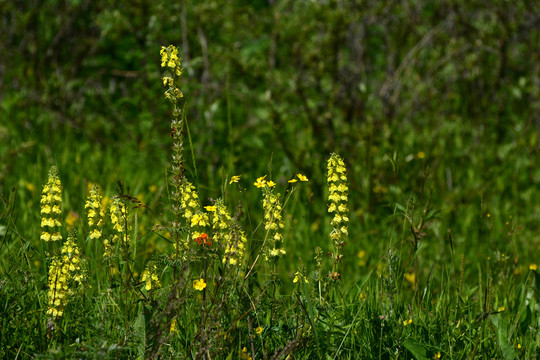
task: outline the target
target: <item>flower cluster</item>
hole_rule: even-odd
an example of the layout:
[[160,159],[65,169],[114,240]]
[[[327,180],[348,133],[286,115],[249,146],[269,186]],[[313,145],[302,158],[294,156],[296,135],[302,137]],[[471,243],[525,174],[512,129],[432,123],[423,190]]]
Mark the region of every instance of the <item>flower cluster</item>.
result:
[[282,229],[285,227],[282,218],[282,207],[280,199],[280,194],[274,194],[273,189],[272,189],[276,184],[272,181],[265,181],[266,175],[265,176],[258,178],[254,185],[260,188],[263,188],[264,194],[263,200],[264,220],[264,227],[267,232],[272,245],[271,244],[272,249],[266,251],[265,258],[268,262],[271,258],[276,261],[282,255],[286,254],[286,252],[281,246],[283,239]]
[[331,222],[333,229],[330,235],[330,239],[332,240],[335,252],[333,255],[335,261],[338,262],[342,259],[338,251],[343,247],[348,236],[348,224],[349,220],[347,202],[348,204],[348,190],[346,170],[345,165],[340,156],[336,154],[332,154],[327,163],[329,192],[328,201],[329,201],[328,212],[333,215]]
[[161,67],[165,69],[165,73],[162,79],[163,85],[168,87],[168,89],[165,93],[165,97],[170,100],[174,103],[180,99],[183,95],[179,88],[175,86],[177,82],[179,82],[182,72],[180,59],[178,55],[178,50],[174,45],[170,45],[167,47],[162,46],[160,51],[161,59]]
[[148,291],[152,290],[153,288],[157,288],[161,287],[161,284],[157,274],[157,268],[156,264],[152,262],[152,263],[147,264],[147,265],[141,277],[141,281],[145,284],[145,289]]
[[208,237],[209,236],[205,233],[201,233],[198,237],[194,239],[200,246],[204,245],[207,246],[211,246],[211,241],[212,239]]
[[48,288],[49,286],[48,297],[48,308],[47,313],[54,318],[61,318],[70,297],[75,293],[73,285],[76,283],[80,285],[84,279],[84,275],[81,269],[80,262],[80,252],[78,247],[75,242],[76,232],[73,230],[69,235],[62,247],[60,256],[53,258],[49,269]]
[[99,193],[99,188],[97,185],[93,185],[85,204],[85,208],[87,211],[88,224],[90,228],[90,239],[101,239],[102,233],[103,221],[104,215],[104,209],[102,206],[102,197]]
[[244,255],[247,239],[243,231],[237,226],[233,226],[232,219],[224,204],[222,198],[216,201],[215,206],[208,206],[204,208],[211,214],[210,217],[214,234],[214,239],[222,244],[225,248],[223,262],[232,265],[237,265],[241,262]]
[[47,242],[50,241],[57,241],[62,240],[62,236],[60,232],[61,224],[60,220],[62,211],[61,210],[62,199],[61,195],[62,191],[62,186],[58,174],[57,168],[54,165],[50,170],[47,184],[43,186],[42,196],[40,201],[41,205],[41,223],[42,231],[40,239]]
[[108,240],[104,240],[104,245],[105,249],[104,256],[108,257],[112,256],[112,249],[121,239],[121,244],[126,247],[129,243],[129,236],[126,230],[130,229],[127,223],[127,211],[125,205],[118,197],[114,198],[109,206],[109,212],[114,231],[116,232],[114,236]]

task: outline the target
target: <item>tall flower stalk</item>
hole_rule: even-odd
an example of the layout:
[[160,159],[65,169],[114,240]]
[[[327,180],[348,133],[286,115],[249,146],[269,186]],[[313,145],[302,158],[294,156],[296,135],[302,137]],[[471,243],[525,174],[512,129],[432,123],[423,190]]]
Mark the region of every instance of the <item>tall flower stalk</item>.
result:
[[328,212],[333,216],[331,222],[332,229],[330,236],[333,249],[332,255],[333,264],[333,268],[331,276],[334,280],[339,280],[340,276],[338,269],[338,265],[342,258],[340,251],[345,244],[348,237],[348,224],[349,220],[348,201],[348,186],[346,168],[344,163],[340,156],[336,153],[332,154],[327,163],[327,169],[328,171],[327,180],[329,188],[328,205]]
[[[178,56],[178,50],[173,44],[166,47],[162,47],[160,52],[161,58],[161,66],[165,72],[162,78],[163,85],[167,88],[163,96],[171,103],[172,109],[171,129],[172,145],[172,167],[171,171],[172,175],[171,183],[172,187],[171,199],[173,203],[172,207],[174,215],[174,219],[171,224],[171,233],[174,239],[175,255],[177,259],[185,257],[189,244],[188,237],[182,236],[182,216],[185,211],[190,212],[186,215],[193,215],[195,206],[189,209],[190,204],[195,205],[198,201],[198,197],[195,199],[190,198],[192,194],[196,195],[194,188],[191,184],[187,183],[184,177],[184,158],[183,154],[184,150],[183,140],[184,136],[182,110],[180,106],[180,102],[183,97],[183,93],[178,86],[180,82],[182,72],[180,60]],[[187,216],[186,219],[189,225],[192,216]]]

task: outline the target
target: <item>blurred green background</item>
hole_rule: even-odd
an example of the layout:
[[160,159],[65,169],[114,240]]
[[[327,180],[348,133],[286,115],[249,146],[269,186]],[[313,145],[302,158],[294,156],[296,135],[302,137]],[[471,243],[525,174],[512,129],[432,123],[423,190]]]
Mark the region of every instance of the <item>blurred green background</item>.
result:
[[303,225],[291,226],[298,249],[320,245],[328,249],[325,190],[326,160],[331,152],[341,153],[347,164],[351,183],[351,238],[345,249],[345,263],[356,268],[360,249],[368,252],[369,265],[397,241],[408,238],[399,210],[414,207],[417,220],[426,208],[427,220],[419,233],[430,263],[438,261],[452,250],[509,253],[517,266],[533,259],[539,246],[540,184],[539,154],[540,108],[540,1],[381,1],[377,0],[249,1],[112,1],[0,0],[0,192],[6,199],[12,188],[17,190],[16,218],[23,238],[37,241],[39,234],[39,195],[50,165],[57,164],[65,189],[65,210],[81,218],[88,184],[98,182],[111,197],[118,179],[130,187],[130,194],[139,197],[159,214],[167,208],[166,178],[170,155],[170,109],[163,97],[159,52],[161,45],[178,45],[184,69],[183,85],[191,144],[187,141],[186,168],[201,190],[201,198],[219,197],[227,177],[243,174],[244,199],[256,214],[260,194],[251,185],[255,178],[269,173],[281,187],[298,171],[312,179],[289,213]]

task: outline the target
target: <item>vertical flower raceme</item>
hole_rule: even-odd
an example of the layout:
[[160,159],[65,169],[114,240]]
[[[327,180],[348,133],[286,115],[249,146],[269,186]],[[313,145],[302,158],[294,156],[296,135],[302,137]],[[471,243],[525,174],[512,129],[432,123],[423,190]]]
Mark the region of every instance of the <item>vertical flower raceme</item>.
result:
[[90,239],[95,239],[100,240],[102,236],[102,232],[104,213],[104,209],[102,206],[102,197],[99,193],[99,188],[97,185],[93,185],[85,204],[85,209],[87,209],[87,213],[88,223],[90,230]]
[[259,177],[254,184],[256,186],[263,189],[263,194],[264,227],[267,232],[270,245],[265,250],[265,259],[268,261],[272,260],[277,262],[278,258],[287,253],[282,247],[283,237],[282,230],[285,227],[282,219],[282,207],[279,192],[277,195],[272,191],[276,183],[272,181],[266,181],[266,175],[262,177]]
[[40,238],[44,241],[58,241],[62,240],[62,236],[60,232],[61,224],[60,220],[62,212],[61,208],[62,202],[62,186],[58,174],[58,170],[56,166],[52,166],[50,170],[47,184],[43,188],[41,200],[41,226],[42,230]]
[[157,274],[157,267],[155,263],[152,262],[148,264],[142,274],[141,281],[145,284],[145,288],[148,292],[149,291],[153,289],[161,287],[161,284],[159,278]]
[[222,199],[216,201],[215,206],[208,206],[204,208],[211,214],[210,217],[215,241],[221,243],[225,250],[224,251],[223,262],[230,265],[237,265],[241,263],[245,250],[245,246],[247,239],[243,231],[236,226],[233,226],[231,217]]
[[109,207],[109,211],[111,220],[115,234],[109,241],[104,241],[105,247],[105,252],[104,256],[109,258],[112,254],[112,249],[119,241],[123,248],[129,246],[129,237],[127,233],[129,229],[127,222],[127,212],[125,204],[117,197],[112,199],[112,201]]
[[56,319],[62,317],[66,306],[69,300],[75,293],[75,286],[80,285],[84,279],[84,275],[81,269],[80,262],[80,252],[78,247],[75,242],[76,236],[76,232],[74,229],[69,235],[62,247],[60,256],[53,258],[49,269],[48,288],[49,286],[48,296],[48,308],[47,312],[52,318]]
[[327,181],[329,186],[328,207],[328,211],[333,217],[331,221],[332,230],[330,236],[334,251],[332,255],[334,262],[334,272],[336,272],[337,265],[341,259],[340,250],[343,247],[348,236],[348,224],[349,220],[348,213],[348,190],[346,168],[344,163],[340,156],[336,154],[332,154],[327,163],[328,175]]

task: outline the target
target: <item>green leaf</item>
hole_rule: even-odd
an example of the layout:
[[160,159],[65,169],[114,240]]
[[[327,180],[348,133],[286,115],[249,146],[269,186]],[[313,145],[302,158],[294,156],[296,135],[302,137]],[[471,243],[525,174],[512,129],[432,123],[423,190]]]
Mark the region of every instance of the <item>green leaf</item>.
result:
[[142,303],[139,308],[139,313],[137,319],[134,321],[133,326],[134,336],[134,340],[137,344],[137,354],[138,352],[137,360],[145,360],[146,336],[146,330],[144,313]]
[[508,331],[509,325],[500,315],[490,317],[492,324],[496,327],[497,331],[497,338],[500,350],[504,359],[507,360],[512,360],[516,358],[516,355],[512,346],[510,339],[508,335]]
[[428,360],[427,356],[427,352],[426,350],[420,342],[412,338],[408,338],[403,343],[406,349],[418,360]]

